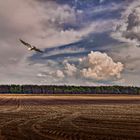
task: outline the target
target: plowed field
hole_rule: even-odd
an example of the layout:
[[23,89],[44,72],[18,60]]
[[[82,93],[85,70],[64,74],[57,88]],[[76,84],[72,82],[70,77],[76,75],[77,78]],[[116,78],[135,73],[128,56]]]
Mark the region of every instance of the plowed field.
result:
[[0,140],[140,140],[140,96],[45,96],[7,95],[0,95]]

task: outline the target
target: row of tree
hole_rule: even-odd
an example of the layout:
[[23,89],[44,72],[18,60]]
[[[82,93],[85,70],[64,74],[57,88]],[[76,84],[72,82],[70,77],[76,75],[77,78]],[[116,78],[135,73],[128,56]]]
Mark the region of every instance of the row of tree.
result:
[[65,86],[49,85],[0,85],[0,91],[1,95],[3,92],[3,94],[7,93],[12,94],[18,93],[16,94],[140,94],[140,87],[121,86],[69,86],[63,85]]

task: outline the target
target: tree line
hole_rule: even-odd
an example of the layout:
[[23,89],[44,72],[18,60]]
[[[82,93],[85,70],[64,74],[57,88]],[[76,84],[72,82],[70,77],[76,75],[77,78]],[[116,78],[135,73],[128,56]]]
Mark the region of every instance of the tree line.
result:
[[0,93],[3,94],[8,94],[6,93],[13,94],[140,94],[140,87],[122,86],[68,86],[64,85],[60,86],[54,85],[0,85]]

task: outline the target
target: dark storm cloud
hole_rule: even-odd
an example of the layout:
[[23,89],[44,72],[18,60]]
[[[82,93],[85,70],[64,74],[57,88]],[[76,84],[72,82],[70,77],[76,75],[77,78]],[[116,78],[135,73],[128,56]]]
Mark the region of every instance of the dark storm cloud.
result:
[[116,26],[116,38],[118,34],[118,39],[122,40],[122,41],[131,43],[131,42],[138,45],[140,44],[140,34],[139,36],[140,30],[140,15],[139,17],[140,11],[140,1],[134,1],[136,2],[132,2],[132,3],[129,8],[129,9],[126,10],[122,16],[121,20],[120,21]]

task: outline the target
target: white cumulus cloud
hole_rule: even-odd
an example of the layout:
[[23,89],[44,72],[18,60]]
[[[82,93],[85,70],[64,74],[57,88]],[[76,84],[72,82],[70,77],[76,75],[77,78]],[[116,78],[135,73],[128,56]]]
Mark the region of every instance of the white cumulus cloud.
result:
[[[113,77],[118,78],[120,78],[120,75],[123,69],[123,64],[121,62],[117,62],[117,63],[113,61],[111,57],[110,57],[105,53],[98,52],[94,52],[92,51],[89,55],[88,53],[88,57],[82,60],[81,63],[83,63],[87,65],[87,67],[82,69],[81,72],[83,77],[97,80],[104,80],[109,79]],[[85,60],[86,62],[86,63],[84,62]]]
[[61,70],[57,70],[56,72],[56,76],[59,78],[64,78],[65,77],[63,72]]
[[76,73],[77,69],[75,65],[73,64],[66,63],[65,68],[65,72],[68,76],[72,76]]
[[91,79],[97,81],[107,80],[116,79],[120,79],[121,77],[121,72],[123,71],[124,67],[122,63],[120,62],[114,62],[112,58],[107,55],[106,53],[96,52],[91,51],[91,53],[89,53],[87,57],[81,58],[78,60],[78,64],[77,65],[73,64],[71,64],[67,61],[66,63],[63,63],[64,65],[63,71],[62,69],[60,74],[63,73],[63,77],[77,77],[85,79]]

